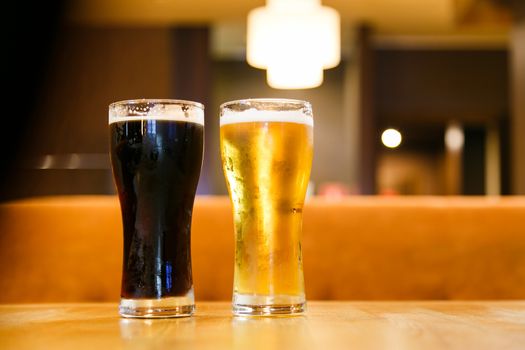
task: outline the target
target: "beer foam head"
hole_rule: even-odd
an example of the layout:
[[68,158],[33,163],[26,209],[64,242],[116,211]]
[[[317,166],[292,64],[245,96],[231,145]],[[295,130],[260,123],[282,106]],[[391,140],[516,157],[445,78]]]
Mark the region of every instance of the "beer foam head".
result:
[[179,100],[153,100],[143,99],[141,100],[129,100],[112,103],[109,107],[109,124],[117,122],[144,120],[158,120],[181,121],[194,123],[204,125],[204,106],[198,102]]
[[241,112],[236,112],[230,111],[223,114],[220,119],[220,125],[251,122],[283,122],[303,124],[313,126],[313,118],[298,111],[262,111],[253,109]]
[[220,125],[251,122],[282,122],[303,124],[313,126],[313,119],[311,110],[311,106],[308,102],[295,100],[277,99],[248,99],[225,103],[221,107]]

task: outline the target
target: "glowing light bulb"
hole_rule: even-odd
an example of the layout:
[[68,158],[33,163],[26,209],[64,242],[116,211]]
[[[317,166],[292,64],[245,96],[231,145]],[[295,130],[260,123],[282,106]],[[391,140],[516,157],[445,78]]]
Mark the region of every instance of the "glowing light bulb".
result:
[[401,144],[402,140],[402,136],[400,132],[398,130],[394,129],[387,129],[382,133],[381,138],[381,140],[384,145],[389,148],[395,148],[399,146]]
[[447,128],[445,132],[445,144],[448,149],[452,151],[459,151],[463,148],[464,142],[464,133],[462,128],[459,124],[455,123],[451,123]]

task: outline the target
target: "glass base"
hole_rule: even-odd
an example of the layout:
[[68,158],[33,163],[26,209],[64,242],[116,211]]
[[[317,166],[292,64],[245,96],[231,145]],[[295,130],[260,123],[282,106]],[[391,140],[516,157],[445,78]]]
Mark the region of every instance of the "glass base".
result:
[[129,318],[160,318],[187,317],[193,314],[195,309],[193,291],[192,289],[189,293],[184,296],[176,297],[168,297],[156,299],[129,299],[121,298],[119,308],[119,314],[124,317]]
[[272,296],[252,294],[253,295],[234,293],[233,300],[233,314],[239,316],[273,316],[298,315],[303,314],[306,310],[306,302],[304,296],[298,296],[282,295]]

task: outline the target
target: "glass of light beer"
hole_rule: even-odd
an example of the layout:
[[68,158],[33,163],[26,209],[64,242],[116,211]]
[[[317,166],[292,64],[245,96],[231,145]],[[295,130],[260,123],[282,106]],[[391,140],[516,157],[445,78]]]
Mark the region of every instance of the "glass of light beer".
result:
[[119,313],[125,317],[137,317],[141,318],[190,316],[194,310],[194,302],[190,246],[192,210],[203,158],[204,108],[200,103],[180,100],[130,100],[113,103],[109,107],[110,151],[113,172],[121,207],[124,241],[123,269]]
[[233,301],[233,312],[237,315],[264,315],[299,314],[305,311],[305,296],[301,247],[302,213],[311,168],[313,152],[313,117],[310,103],[304,101],[283,99],[247,99],[224,103],[220,109],[220,143],[222,163],[228,189],[233,208],[235,243],[235,255]]

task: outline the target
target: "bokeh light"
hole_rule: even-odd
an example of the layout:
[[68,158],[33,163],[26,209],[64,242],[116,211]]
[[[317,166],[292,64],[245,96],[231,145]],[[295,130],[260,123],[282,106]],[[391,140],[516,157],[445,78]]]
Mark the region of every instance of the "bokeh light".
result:
[[381,140],[384,145],[389,148],[395,148],[399,146],[401,144],[402,140],[402,136],[400,132],[398,130],[394,129],[387,129],[382,133],[381,138]]

